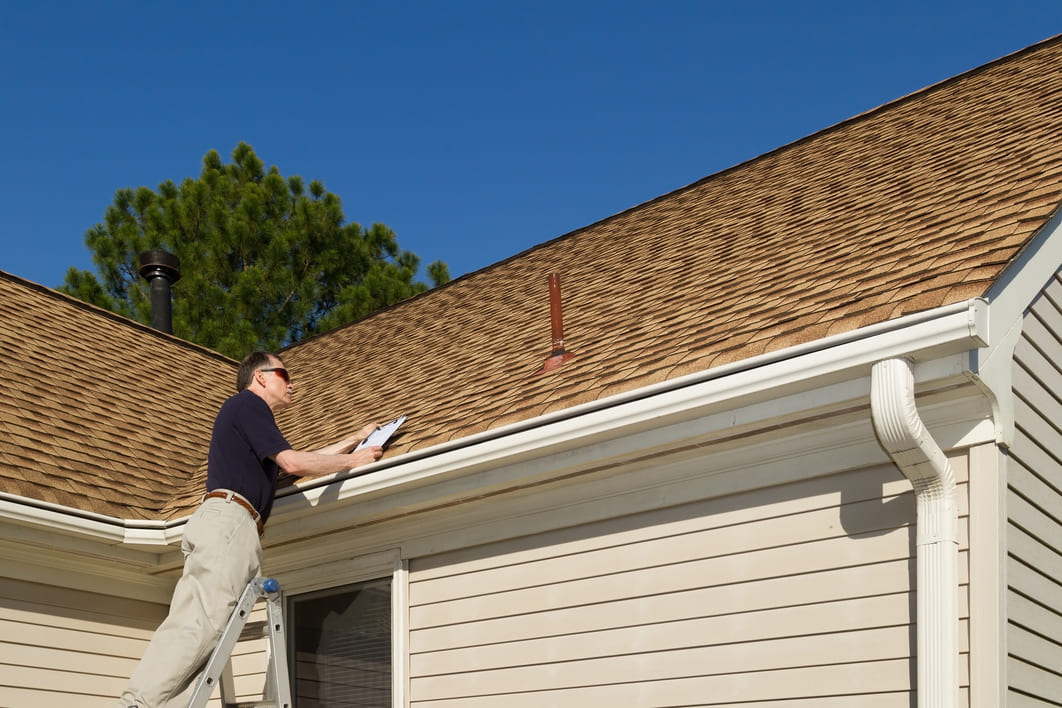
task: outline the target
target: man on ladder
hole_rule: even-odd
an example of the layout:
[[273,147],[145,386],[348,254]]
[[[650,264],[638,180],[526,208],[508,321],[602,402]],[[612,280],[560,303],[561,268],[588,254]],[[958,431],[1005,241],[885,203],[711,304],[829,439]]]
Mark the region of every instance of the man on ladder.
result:
[[290,405],[293,388],[283,362],[274,354],[258,351],[244,357],[237,374],[237,393],[224,403],[215,419],[209,451],[206,492],[203,502],[186,525],[182,545],[185,561],[183,573],[175,588],[168,615],[154,635],[118,703],[121,708],[187,708],[194,683],[215,647],[242,593],[260,575],[262,552],[260,538],[272,508],[279,468],[294,476],[314,476],[339,472],[373,462],[381,457],[382,447],[366,447],[350,452],[378,426],[370,424],[354,435],[314,452],[294,450],[278,429],[273,413]]

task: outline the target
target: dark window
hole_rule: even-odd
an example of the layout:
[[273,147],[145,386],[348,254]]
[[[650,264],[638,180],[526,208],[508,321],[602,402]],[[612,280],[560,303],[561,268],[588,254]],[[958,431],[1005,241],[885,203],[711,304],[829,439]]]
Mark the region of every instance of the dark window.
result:
[[289,601],[290,632],[293,642],[293,698],[297,708],[391,708],[392,667],[391,662],[391,579],[387,578],[323,591],[292,596]]

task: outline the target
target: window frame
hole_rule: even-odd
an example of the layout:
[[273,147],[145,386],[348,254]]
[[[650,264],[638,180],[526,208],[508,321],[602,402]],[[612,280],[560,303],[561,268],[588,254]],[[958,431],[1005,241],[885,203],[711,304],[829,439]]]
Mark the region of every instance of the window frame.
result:
[[[386,551],[295,569],[276,575],[284,594],[285,626],[291,626],[292,604],[302,595],[326,593],[330,590],[340,591],[345,587],[359,583],[390,578],[391,584],[391,691],[393,708],[404,708],[407,704],[408,664],[408,561],[402,557],[398,549]],[[290,671],[289,679],[294,682],[294,642],[292,638],[286,640]]]

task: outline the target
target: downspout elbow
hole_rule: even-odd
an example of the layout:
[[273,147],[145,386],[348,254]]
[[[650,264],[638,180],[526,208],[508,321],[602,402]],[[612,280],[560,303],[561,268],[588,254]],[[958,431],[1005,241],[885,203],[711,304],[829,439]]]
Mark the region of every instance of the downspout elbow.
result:
[[904,357],[877,362],[872,369],[871,398],[872,419],[880,444],[907,479],[911,481],[916,497],[916,617],[918,684],[918,708],[954,708],[958,699],[958,550],[956,485],[953,471],[946,457],[921,420],[915,404],[912,362]]

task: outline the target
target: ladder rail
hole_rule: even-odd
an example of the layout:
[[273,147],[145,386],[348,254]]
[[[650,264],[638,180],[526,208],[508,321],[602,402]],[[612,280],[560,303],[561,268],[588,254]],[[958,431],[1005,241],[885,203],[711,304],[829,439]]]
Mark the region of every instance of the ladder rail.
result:
[[263,701],[254,701],[249,705],[292,708],[287,662],[287,653],[284,629],[282,598],[276,579],[258,577],[250,581],[237,602],[223,630],[218,643],[205,665],[202,673],[197,681],[189,703],[189,708],[204,708],[220,682],[222,702],[225,707],[239,704],[231,702],[235,696],[231,668],[231,655],[254,607],[261,598],[265,597],[269,628],[269,665],[267,669],[267,691]]
[[267,598],[267,613],[269,622],[270,638],[270,669],[268,673],[272,681],[272,695],[267,697],[273,699],[277,708],[292,708],[287,660],[287,646],[283,618],[282,597],[278,591]]

